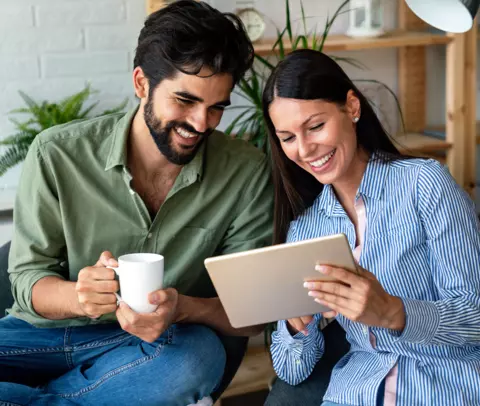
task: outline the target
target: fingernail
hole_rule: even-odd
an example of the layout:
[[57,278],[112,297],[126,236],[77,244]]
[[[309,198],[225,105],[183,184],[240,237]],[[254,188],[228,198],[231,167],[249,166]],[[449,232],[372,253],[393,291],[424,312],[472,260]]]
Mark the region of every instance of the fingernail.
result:
[[325,304],[321,299],[315,298],[314,301],[320,304],[324,305]]
[[313,284],[312,284],[308,282],[304,282],[303,287],[306,288],[313,288]]
[[116,261],[114,259],[110,258],[108,261],[108,265],[113,266],[117,265],[116,264]]
[[319,265],[318,264],[315,268],[315,270],[316,270],[322,273],[326,274],[328,271],[328,267],[323,266]]
[[150,300],[151,304],[158,304],[160,300],[160,298],[158,294],[153,294],[150,296]]
[[315,293],[313,291],[309,291],[308,294],[310,296],[315,296]]

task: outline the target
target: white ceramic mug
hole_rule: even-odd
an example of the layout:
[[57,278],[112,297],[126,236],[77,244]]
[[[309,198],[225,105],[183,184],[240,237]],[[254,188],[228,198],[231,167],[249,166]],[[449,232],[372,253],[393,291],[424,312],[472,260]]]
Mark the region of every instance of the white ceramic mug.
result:
[[150,253],[136,253],[119,256],[118,261],[119,267],[108,267],[114,270],[119,277],[121,296],[116,294],[118,300],[127,303],[130,308],[136,312],[141,313],[149,313],[154,311],[158,306],[150,303],[148,297],[151,292],[162,289],[163,285],[164,267],[164,256]]

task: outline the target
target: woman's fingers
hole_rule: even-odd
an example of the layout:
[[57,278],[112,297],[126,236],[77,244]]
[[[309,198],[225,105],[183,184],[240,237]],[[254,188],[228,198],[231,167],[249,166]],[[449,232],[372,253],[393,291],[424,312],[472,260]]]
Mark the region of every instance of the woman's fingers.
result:
[[342,283],[334,282],[326,282],[313,281],[309,282],[305,282],[304,285],[305,288],[309,289],[309,295],[315,297],[315,294],[311,292],[320,292],[333,294],[333,295],[349,299],[355,299],[360,300],[361,296],[358,292],[354,290],[349,286]]
[[291,318],[293,319],[289,319],[288,322],[290,325],[295,331],[293,332],[301,332],[306,335],[308,334],[305,324],[302,320],[301,318]]
[[304,324],[305,327],[313,321],[313,316],[302,316],[301,319]]
[[355,304],[352,300],[339,296],[332,294],[316,291],[310,291],[308,294],[316,300],[319,299],[336,305],[345,308],[350,308],[354,306],[355,306]]
[[314,269],[322,274],[327,275],[332,278],[337,280],[351,287],[351,289],[360,292],[364,292],[370,278],[370,275],[367,279],[367,274],[370,274],[367,270],[360,270],[358,275],[352,272],[345,269],[330,266],[318,265]]
[[334,318],[338,316],[338,313],[336,311],[332,310],[333,311],[330,311],[322,313],[322,316],[325,318]]

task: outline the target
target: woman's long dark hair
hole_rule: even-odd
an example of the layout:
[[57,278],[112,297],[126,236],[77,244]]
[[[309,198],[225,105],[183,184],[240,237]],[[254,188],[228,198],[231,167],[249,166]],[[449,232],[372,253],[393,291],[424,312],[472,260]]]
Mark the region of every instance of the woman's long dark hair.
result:
[[289,98],[303,100],[323,100],[345,106],[348,91],[352,90],[360,101],[361,111],[361,118],[357,125],[357,138],[358,146],[364,149],[370,156],[375,152],[389,159],[399,158],[401,155],[390,139],[375,113],[369,102],[335,61],[323,53],[312,50],[298,50],[287,56],[274,70],[268,80],[263,95],[263,112],[268,131],[273,163],[273,179],[275,187],[274,230],[274,244],[285,242],[287,232],[291,221],[297,217],[307,208],[312,205],[315,199],[323,189],[323,185],[310,174],[286,157],[281,146],[269,114],[269,108],[275,97]]

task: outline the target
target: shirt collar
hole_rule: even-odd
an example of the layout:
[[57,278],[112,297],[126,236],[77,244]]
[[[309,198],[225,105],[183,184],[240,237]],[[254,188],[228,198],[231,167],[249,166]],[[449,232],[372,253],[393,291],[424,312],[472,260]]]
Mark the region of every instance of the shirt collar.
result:
[[[373,153],[369,160],[361,182],[357,192],[357,196],[365,196],[377,200],[381,199],[385,185],[389,168],[388,162],[384,160],[382,156],[377,153]],[[328,216],[337,215],[342,215],[345,213],[343,209],[335,195],[333,187],[330,183],[324,186],[322,191],[314,203],[315,206],[318,211],[324,211]]]
[[367,196],[372,199],[379,200],[381,199],[387,178],[389,167],[389,162],[385,159],[387,158],[378,153],[373,153],[370,158],[358,190],[357,195]]
[[[127,142],[130,132],[131,125],[139,106],[137,107],[128,112],[118,121],[113,130],[110,151],[106,162],[105,171],[107,171],[117,166],[127,167]],[[195,156],[192,161],[183,167],[181,173],[188,181],[192,183],[197,180],[202,180],[204,169],[204,158],[208,136],[199,148]]]
[[106,161],[105,172],[117,166],[126,166],[127,156],[126,152],[127,146],[127,142],[132,122],[138,110],[138,105],[136,108],[126,113],[116,124],[111,135],[111,145],[109,154]]
[[201,181],[203,176],[204,170],[204,163],[205,157],[206,145],[209,139],[208,136],[202,143],[192,161],[184,166],[182,169],[181,173],[191,184],[197,180]]

